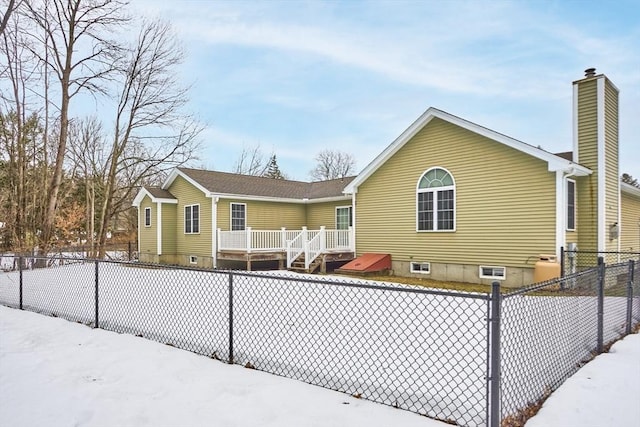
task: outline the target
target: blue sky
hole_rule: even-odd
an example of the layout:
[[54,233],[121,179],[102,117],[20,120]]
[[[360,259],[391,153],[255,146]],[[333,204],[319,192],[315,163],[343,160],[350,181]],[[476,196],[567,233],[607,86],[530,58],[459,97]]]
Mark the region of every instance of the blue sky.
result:
[[621,171],[640,177],[640,1],[407,1],[368,2],[358,1],[228,1],[172,1],[138,0],[133,3],[138,15],[169,19],[187,50],[187,59],[180,70],[185,84],[192,84],[190,109],[208,125],[202,136],[203,147],[195,166],[230,172],[243,149],[259,145],[266,154],[276,153],[281,170],[293,179],[306,180],[315,163],[314,155],[322,149],[336,149],[355,155],[358,172],[426,110],[432,106],[552,152],[572,150],[572,81],[582,78],[585,68],[595,67],[610,78],[620,90]]

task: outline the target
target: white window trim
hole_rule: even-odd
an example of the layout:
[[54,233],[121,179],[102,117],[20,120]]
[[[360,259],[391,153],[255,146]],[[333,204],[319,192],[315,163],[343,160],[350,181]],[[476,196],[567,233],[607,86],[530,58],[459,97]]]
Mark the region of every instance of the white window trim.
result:
[[229,206],[230,210],[229,213],[230,213],[230,217],[229,230],[233,230],[233,206],[236,205],[243,205],[244,207],[244,229],[242,230],[236,230],[239,231],[243,231],[247,229],[247,205],[248,204],[244,203],[231,202]]
[[189,258],[190,265],[191,264],[197,264],[198,262],[198,256],[192,255]]
[[[152,226],[151,213],[151,207],[145,207],[144,210],[144,227],[148,227],[147,228]],[[148,215],[149,221],[149,222],[147,225],[147,212],[149,212],[149,217]]]
[[[457,227],[457,211],[456,188],[456,181],[453,174],[447,169],[443,167],[437,166],[425,170],[420,176],[416,184],[415,201],[415,224],[416,232],[421,233],[448,233],[455,232]],[[453,228],[446,230],[435,229],[431,230],[419,230],[419,193],[432,192],[434,193],[434,227],[437,227],[437,191],[453,190]],[[454,184],[450,186],[438,187],[431,189],[420,189],[419,186],[423,176],[434,169],[440,169],[446,171],[451,177]]]
[[[482,278],[487,279],[506,280],[506,267],[502,266],[494,266],[480,265],[479,268],[479,277]],[[483,269],[490,269],[494,270],[497,269],[501,269],[503,272],[503,276],[489,275],[483,275]]]
[[335,209],[335,216],[334,214],[335,222],[335,229],[338,230],[338,210],[343,209],[351,209],[351,212],[349,212],[349,224],[347,228],[347,231],[353,224],[352,225],[353,217],[353,213],[352,206],[347,205],[345,206],[336,206]]
[[[430,269],[430,262],[412,262],[414,261],[410,262],[410,271],[411,273],[420,274],[430,274],[431,270]],[[427,265],[427,271],[421,270],[423,269],[417,270],[414,269],[414,265]]]
[[[185,205],[183,211],[184,215],[183,222],[183,230],[184,234],[189,235],[193,234],[194,235],[200,234],[201,225],[200,216],[201,218],[200,211],[201,213],[200,204],[191,204],[189,205]],[[188,207],[192,207],[194,206],[198,206],[198,230],[197,232],[193,232],[193,210],[191,210],[191,227],[192,231],[187,233],[186,228],[186,208]]]
[[[566,231],[576,231],[577,229],[577,185],[575,180],[571,179],[566,179],[565,189],[566,187],[565,196],[566,194],[565,201],[565,211]],[[569,182],[573,183],[574,190],[573,205],[574,227],[572,228],[569,227],[569,219],[568,192]]]

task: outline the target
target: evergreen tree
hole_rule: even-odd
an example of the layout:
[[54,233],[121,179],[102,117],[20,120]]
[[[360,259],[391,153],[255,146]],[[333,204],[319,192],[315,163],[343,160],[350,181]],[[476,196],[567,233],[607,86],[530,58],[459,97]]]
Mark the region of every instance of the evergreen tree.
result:
[[626,183],[633,186],[640,188],[640,184],[639,184],[637,179],[633,178],[634,177],[629,174],[625,173],[623,173],[621,179],[622,177],[622,182]]
[[277,179],[285,179],[285,177],[281,172],[277,163],[276,155],[274,154],[273,154],[270,159],[268,165],[267,170],[263,176],[270,178]]

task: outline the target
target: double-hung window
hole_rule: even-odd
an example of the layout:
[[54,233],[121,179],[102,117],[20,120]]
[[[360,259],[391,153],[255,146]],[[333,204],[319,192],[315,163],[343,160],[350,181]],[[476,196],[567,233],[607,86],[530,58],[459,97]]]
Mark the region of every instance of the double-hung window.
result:
[[231,203],[231,231],[240,231],[245,230],[246,226],[246,204],[242,203]]
[[574,231],[576,227],[576,185],[575,181],[571,180],[567,180],[567,217],[567,230]]
[[199,234],[199,204],[193,205],[188,205],[184,207],[184,211],[185,225],[184,229],[185,234]]
[[418,183],[417,194],[417,231],[455,231],[455,183],[451,174],[443,168],[432,168],[423,174]]

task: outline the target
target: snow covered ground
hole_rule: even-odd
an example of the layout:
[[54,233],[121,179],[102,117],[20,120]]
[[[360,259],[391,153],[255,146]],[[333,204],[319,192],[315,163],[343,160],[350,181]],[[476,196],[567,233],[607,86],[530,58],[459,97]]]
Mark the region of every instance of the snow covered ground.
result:
[[355,398],[348,395],[235,365],[228,365],[205,357],[133,336],[96,329],[59,319],[0,306],[0,425],[16,427],[49,426],[167,427],[182,426],[266,426],[371,426],[439,427],[445,424],[405,411]]
[[[189,426],[350,426],[397,426],[444,427],[448,425],[415,414],[355,398],[348,395],[238,366],[225,364],[185,351],[129,335],[94,329],[60,319],[0,306],[0,425],[17,427],[38,426],[151,426],[158,427]],[[640,426],[640,405],[636,402],[640,392],[640,335],[634,334],[615,344],[607,354],[600,355],[575,374],[548,399],[538,415],[527,422],[527,427],[577,427]]]

